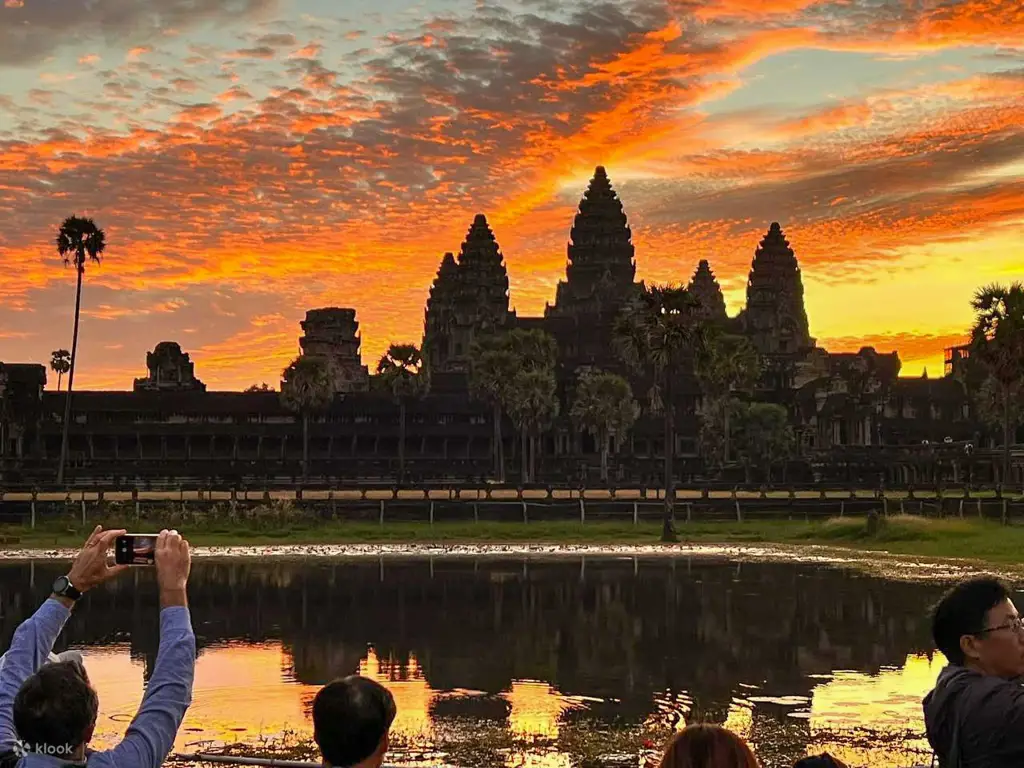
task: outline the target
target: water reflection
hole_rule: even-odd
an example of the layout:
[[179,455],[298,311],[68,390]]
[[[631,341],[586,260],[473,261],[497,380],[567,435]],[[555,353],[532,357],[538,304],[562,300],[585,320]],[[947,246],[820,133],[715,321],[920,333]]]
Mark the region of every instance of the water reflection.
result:
[[[884,733],[922,732],[920,700],[941,668],[941,659],[930,657],[925,609],[943,589],[938,585],[896,583],[835,570],[780,564],[742,564],[696,560],[577,559],[510,561],[460,559],[308,562],[197,561],[193,567],[191,602],[200,650],[194,699],[178,749],[206,740],[250,739],[291,731],[309,735],[308,706],[319,687],[334,677],[359,671],[391,687],[398,705],[397,733],[409,744],[425,749],[456,739],[534,743],[535,748],[515,751],[508,764],[561,767],[600,736],[610,748],[635,743],[647,731],[682,727],[697,719],[724,723],[747,737],[768,765],[790,763],[807,752],[827,748],[855,765],[911,765],[907,745],[889,745]],[[87,596],[64,632],[62,643],[83,649],[101,700],[100,740],[116,739],[137,707],[157,646],[156,596],[151,572],[143,570]],[[62,566],[42,563],[0,565],[0,632],[6,645],[18,623],[36,607]]]

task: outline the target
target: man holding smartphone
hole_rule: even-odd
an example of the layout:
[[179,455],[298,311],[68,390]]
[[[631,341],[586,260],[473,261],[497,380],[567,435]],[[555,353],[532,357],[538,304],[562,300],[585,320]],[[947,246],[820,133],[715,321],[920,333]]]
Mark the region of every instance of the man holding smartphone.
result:
[[111,579],[130,566],[108,564],[110,546],[125,530],[104,531],[98,525],[66,575],[56,579],[52,594],[37,611],[17,628],[0,670],[0,768],[55,768],[71,763],[84,763],[92,768],[159,768],[172,748],[181,723],[191,701],[196,651],[186,592],[191,560],[189,544],[175,531],[161,531],[155,545],[155,565],[160,598],[160,640],[156,663],[138,712],[128,728],[123,740],[110,751],[87,751],[96,723],[99,701],[81,663],[73,660],[47,663],[55,641],[81,594]]

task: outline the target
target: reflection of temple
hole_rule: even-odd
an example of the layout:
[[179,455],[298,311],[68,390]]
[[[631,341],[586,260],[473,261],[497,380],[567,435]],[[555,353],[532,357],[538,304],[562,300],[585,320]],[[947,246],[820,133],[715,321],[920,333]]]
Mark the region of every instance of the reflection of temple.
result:
[[[948,375],[937,379],[901,379],[899,356],[865,348],[856,353],[832,354],[816,345],[805,308],[803,277],[794,249],[778,223],[771,223],[753,253],[743,311],[729,319],[721,287],[708,260],[700,260],[688,283],[708,317],[749,338],[762,356],[763,368],[758,399],[784,404],[799,435],[799,457],[789,465],[789,479],[903,483],[997,479],[996,437],[977,419],[962,375],[963,350],[951,351]],[[565,276],[542,317],[519,317],[511,310],[506,258],[485,216],[475,216],[457,256],[446,252],[426,297],[422,352],[431,372],[432,394],[408,405],[404,451],[410,480],[478,480],[492,475],[493,411],[469,396],[467,374],[473,342],[484,335],[509,328],[543,329],[557,340],[563,396],[583,365],[624,371],[611,343],[613,320],[642,284],[636,282],[636,255],[626,214],[604,168],[597,168],[571,225]],[[164,342],[148,358],[150,377],[136,381],[136,393],[76,392],[70,438],[71,480],[213,478],[222,482],[259,483],[300,473],[302,421],[285,411],[273,392],[205,392],[188,358],[175,343]],[[375,390],[361,358],[355,309],[311,309],[302,323],[302,354],[326,357],[344,397],[310,423],[310,474],[342,481],[396,478],[400,435],[399,412],[388,393]],[[5,438],[0,448],[0,466],[7,484],[50,480],[60,448],[63,395],[42,390],[46,370],[33,367],[33,407],[0,409]],[[598,451],[593,439],[574,428],[563,402],[562,417],[541,440],[541,476],[545,482],[574,481],[597,473]],[[665,447],[661,421],[645,413],[612,463],[618,484],[656,481]],[[680,480],[705,472],[696,447],[696,410],[702,394],[690,375],[678,385],[675,444]],[[503,430],[510,470],[517,471],[519,442],[510,423]],[[1016,480],[1024,483],[1024,454],[1015,459]],[[640,401],[648,387],[635,381]]]
[[[313,687],[358,670],[396,687],[405,705],[404,723],[412,730],[425,728],[427,719],[480,719],[534,735],[554,735],[561,724],[588,722],[628,726],[666,715],[657,702],[685,701],[695,712],[719,722],[744,719],[754,740],[786,732],[788,754],[801,750],[808,722],[788,717],[793,711],[813,712],[809,700],[835,669],[870,675],[901,666],[908,655],[929,651],[926,607],[937,597],[942,585],[889,582],[833,570],[777,564],[737,564],[692,560],[595,560],[590,558],[535,561],[409,560],[295,563],[235,563],[196,561],[190,586],[190,602],[201,655],[226,643],[283,644],[287,677]],[[130,642],[133,654],[145,660],[148,678],[157,646],[157,601],[150,573],[90,593],[65,630],[61,642],[88,646]],[[60,564],[36,564],[33,590],[27,564],[0,567],[0,633],[7,644],[18,622],[37,606],[41,589],[60,573]],[[839,682],[822,706],[843,695]]]

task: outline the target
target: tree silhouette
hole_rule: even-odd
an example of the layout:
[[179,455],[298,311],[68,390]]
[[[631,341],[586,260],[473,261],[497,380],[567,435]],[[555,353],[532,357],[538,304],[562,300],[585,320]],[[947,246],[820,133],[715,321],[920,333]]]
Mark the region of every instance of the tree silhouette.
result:
[[303,480],[308,479],[309,458],[308,453],[309,416],[326,410],[333,401],[335,393],[327,362],[323,358],[305,355],[300,355],[282,372],[281,401],[285,408],[301,417],[303,426]]
[[557,385],[553,369],[521,369],[512,380],[507,408],[513,421],[520,430],[522,449],[522,475],[524,482],[535,482],[537,444],[542,433],[549,428],[558,415],[560,406],[557,394]]
[[59,255],[63,258],[65,266],[73,263],[77,274],[76,300],[74,318],[73,340],[69,366],[68,383],[62,429],[62,440],[57,479],[58,485],[63,483],[68,450],[68,437],[71,414],[71,405],[74,375],[76,368],[83,278],[87,261],[92,261],[99,264],[101,255],[106,247],[104,231],[96,226],[92,219],[71,216],[61,224],[56,239],[56,244]]
[[639,407],[634,399],[629,382],[618,375],[597,370],[588,370],[580,376],[571,411],[571,417],[578,427],[592,434],[599,447],[601,460],[601,481],[608,483],[608,465],[609,443],[611,439],[621,440],[633,426],[639,414]]
[[491,406],[494,432],[493,439],[493,455],[495,476],[499,483],[505,483],[505,457],[502,433],[502,421],[505,405],[509,399],[508,390],[518,369],[518,363],[503,336],[489,336],[474,340],[470,355],[470,389],[473,396]]
[[613,341],[624,362],[653,383],[650,394],[651,410],[662,413],[664,421],[664,470],[665,502],[663,514],[663,541],[677,541],[674,523],[675,482],[674,477],[676,381],[693,365],[693,360],[705,347],[710,326],[703,317],[701,303],[684,288],[653,286],[645,289],[628,303],[616,321]]
[[377,370],[381,384],[390,392],[400,411],[399,462],[399,484],[405,483],[405,452],[407,404],[411,400],[423,397],[429,389],[429,378],[423,362],[420,350],[414,344],[392,344],[378,363]]
[[781,459],[788,459],[792,452],[795,442],[795,436],[785,407],[772,403],[754,402],[738,408],[735,438],[737,451],[746,468],[749,480],[750,469],[755,466],[762,468],[765,473],[767,481],[771,482],[772,467]]
[[1002,473],[1003,484],[1009,482],[1013,422],[1017,403],[1015,399],[1024,389],[1024,283],[1016,282],[1006,286],[994,284],[979,289],[971,303],[975,313],[975,321],[971,334],[971,361],[985,372],[990,382],[987,410],[997,407],[1002,411],[1003,450]]
[[62,376],[70,371],[70,367],[71,355],[69,351],[64,349],[52,351],[50,367],[54,372],[58,374],[58,380],[57,391],[60,392]]
[[696,358],[696,373],[705,397],[701,419],[701,443],[706,447],[711,445],[722,446],[704,459],[716,464],[727,464],[730,459],[731,414],[735,409],[733,393],[751,390],[756,384],[761,371],[758,353],[752,343],[745,337],[714,330],[708,334],[705,344]]

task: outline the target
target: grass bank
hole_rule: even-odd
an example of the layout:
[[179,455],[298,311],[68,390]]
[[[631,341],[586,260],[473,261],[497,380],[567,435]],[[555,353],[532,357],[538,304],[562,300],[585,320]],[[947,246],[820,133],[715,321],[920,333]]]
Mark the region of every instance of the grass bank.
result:
[[[371,522],[317,521],[296,517],[286,508],[254,518],[235,520],[185,517],[172,513],[137,521],[116,516],[93,519],[84,527],[79,520],[62,519],[40,522],[34,530],[26,526],[0,525],[0,547],[13,549],[78,547],[96,522],[141,533],[171,526],[183,531],[194,546],[234,546],[372,544],[520,544],[525,543],[611,545],[655,545],[659,542],[660,524],[649,523],[586,522],[569,521],[521,523],[508,522],[450,523],[386,522],[384,526]],[[777,520],[677,523],[681,541],[698,544],[738,544],[825,545],[863,551],[882,551],[918,557],[955,557],[1008,565],[1024,562],[1024,527],[974,519],[929,519],[897,516],[879,520],[878,527],[869,526],[865,518],[838,518],[817,522]]]

